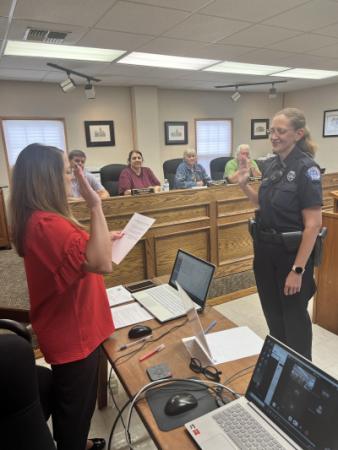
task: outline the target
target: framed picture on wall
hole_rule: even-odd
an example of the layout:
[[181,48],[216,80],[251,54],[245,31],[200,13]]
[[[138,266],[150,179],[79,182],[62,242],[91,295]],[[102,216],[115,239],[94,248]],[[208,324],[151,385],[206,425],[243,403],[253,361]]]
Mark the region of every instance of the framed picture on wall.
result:
[[269,123],[269,119],[251,119],[251,139],[267,139],[268,137]]
[[336,110],[330,110],[324,111],[323,130],[323,137],[337,137],[338,135],[338,109]]
[[87,147],[113,146],[115,145],[114,125],[114,121],[84,121],[85,127],[86,143]]
[[165,130],[165,145],[183,145],[188,143],[188,122],[164,122]]

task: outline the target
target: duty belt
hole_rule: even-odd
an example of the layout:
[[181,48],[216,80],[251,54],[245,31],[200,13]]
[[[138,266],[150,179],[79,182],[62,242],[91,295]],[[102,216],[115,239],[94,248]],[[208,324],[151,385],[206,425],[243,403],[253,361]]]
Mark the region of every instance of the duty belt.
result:
[[258,239],[263,242],[277,244],[283,244],[284,242],[283,238],[281,233],[272,230],[270,231],[266,231],[258,229]]

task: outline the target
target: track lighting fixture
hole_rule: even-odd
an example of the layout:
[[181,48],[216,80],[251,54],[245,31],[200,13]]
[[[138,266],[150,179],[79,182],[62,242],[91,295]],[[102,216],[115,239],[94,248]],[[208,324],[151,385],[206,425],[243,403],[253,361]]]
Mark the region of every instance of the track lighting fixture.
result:
[[75,83],[69,75],[68,76],[64,81],[62,81],[59,85],[60,87],[64,93],[66,93],[75,89],[76,88],[76,84]]
[[273,99],[277,97],[277,91],[275,87],[274,88],[274,83],[272,83],[272,85],[270,89],[269,88],[269,92],[268,95],[269,99]]
[[236,85],[236,89],[235,91],[231,96],[231,98],[233,102],[237,102],[239,99],[241,95],[238,90],[238,88]]
[[66,80],[62,81],[59,85],[64,92],[66,93],[76,88],[76,85],[70,75],[74,75],[81,78],[86,78],[87,82],[84,89],[85,93],[87,99],[95,99],[95,89],[92,82],[100,82],[101,80],[91,76],[63,67],[53,63],[47,63],[47,65],[56,69],[66,72],[67,76]]

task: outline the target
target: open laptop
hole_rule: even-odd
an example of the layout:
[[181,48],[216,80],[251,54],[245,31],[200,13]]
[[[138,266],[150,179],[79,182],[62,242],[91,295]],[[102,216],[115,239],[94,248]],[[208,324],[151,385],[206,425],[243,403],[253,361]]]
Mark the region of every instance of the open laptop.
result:
[[204,308],[209,288],[215,270],[215,266],[212,263],[208,262],[179,249],[176,258],[169,281],[169,284],[165,284],[134,293],[133,297],[158,320],[163,323],[186,314],[186,309],[176,289],[176,281],[185,290],[193,301],[197,310],[203,310]]
[[245,396],[215,410],[186,424],[186,428],[194,440],[202,450],[253,449],[257,450],[292,449],[338,450],[338,381],[321,370],[300,355],[270,336],[267,336],[255,368]]

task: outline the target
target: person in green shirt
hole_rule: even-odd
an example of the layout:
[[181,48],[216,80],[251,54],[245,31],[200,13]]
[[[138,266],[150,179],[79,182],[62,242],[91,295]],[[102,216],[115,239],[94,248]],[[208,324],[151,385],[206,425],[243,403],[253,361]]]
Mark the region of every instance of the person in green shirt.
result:
[[238,183],[238,179],[239,169],[245,167],[250,169],[250,177],[260,177],[261,173],[256,162],[250,158],[250,148],[248,144],[240,144],[237,148],[236,153],[236,157],[228,162],[225,167],[224,176],[228,181],[230,183]]

